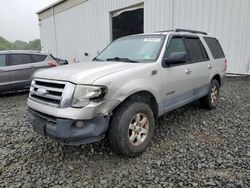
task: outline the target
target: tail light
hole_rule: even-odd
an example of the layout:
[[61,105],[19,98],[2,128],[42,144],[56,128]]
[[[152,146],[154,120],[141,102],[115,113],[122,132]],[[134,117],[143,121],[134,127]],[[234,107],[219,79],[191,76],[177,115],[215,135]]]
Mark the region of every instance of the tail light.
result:
[[54,61],[49,61],[48,63],[49,67],[55,67],[59,66],[58,62]]
[[227,59],[225,59],[224,70],[226,73],[227,69],[227,62],[228,64]]

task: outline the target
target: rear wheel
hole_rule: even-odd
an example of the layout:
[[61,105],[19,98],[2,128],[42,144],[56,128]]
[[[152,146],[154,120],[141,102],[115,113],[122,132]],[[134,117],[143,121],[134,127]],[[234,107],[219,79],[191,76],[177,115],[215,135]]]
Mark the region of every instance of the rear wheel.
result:
[[154,116],[152,111],[148,104],[142,102],[128,101],[119,107],[115,112],[111,120],[109,131],[109,138],[111,146],[114,152],[122,155],[131,156],[135,156],[140,154],[147,149],[153,136],[154,130]]
[[208,109],[213,109],[217,107],[219,101],[220,91],[220,86],[218,81],[214,79],[214,80],[211,81],[209,90],[208,94],[204,97],[200,99],[201,106]]

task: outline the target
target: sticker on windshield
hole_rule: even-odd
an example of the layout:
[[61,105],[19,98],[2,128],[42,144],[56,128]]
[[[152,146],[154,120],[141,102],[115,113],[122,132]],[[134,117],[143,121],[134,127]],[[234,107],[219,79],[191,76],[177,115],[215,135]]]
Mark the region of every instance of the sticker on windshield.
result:
[[159,43],[161,40],[161,38],[144,38],[144,42],[152,42]]

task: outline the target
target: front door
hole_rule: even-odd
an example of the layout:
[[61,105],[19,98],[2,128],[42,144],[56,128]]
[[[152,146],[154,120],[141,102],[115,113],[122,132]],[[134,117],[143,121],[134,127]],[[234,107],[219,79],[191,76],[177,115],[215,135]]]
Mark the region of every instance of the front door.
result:
[[[189,87],[187,84],[186,75],[186,71],[188,66],[185,62],[184,64],[180,64],[172,65],[169,67],[161,68],[162,72],[162,76],[163,80],[162,79],[163,87],[162,85],[163,90],[162,97],[164,101],[164,105],[165,111],[166,112],[186,104],[189,93]],[[186,52],[184,41],[182,36],[171,36],[169,40],[168,41],[166,49],[164,56],[164,58],[168,58],[171,53],[180,52]]]

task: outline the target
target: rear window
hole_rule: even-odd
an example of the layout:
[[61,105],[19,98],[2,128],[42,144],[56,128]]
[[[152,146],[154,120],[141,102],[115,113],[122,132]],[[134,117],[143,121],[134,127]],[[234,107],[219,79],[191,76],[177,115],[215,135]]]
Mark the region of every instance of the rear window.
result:
[[216,59],[225,58],[225,55],[221,46],[216,38],[204,37],[204,39],[206,42],[215,60]]
[[11,54],[10,57],[10,64],[12,65],[16,65],[27,64],[32,63],[32,60],[31,55],[27,54]]
[[6,55],[0,55],[0,67],[2,67],[6,66]]
[[204,48],[199,38],[186,38],[185,41],[186,41],[187,49],[188,49],[191,62],[196,62],[208,60],[208,57]]
[[41,55],[33,54],[34,55],[31,55],[34,63],[35,62],[40,62],[44,61],[47,57],[46,55]]

